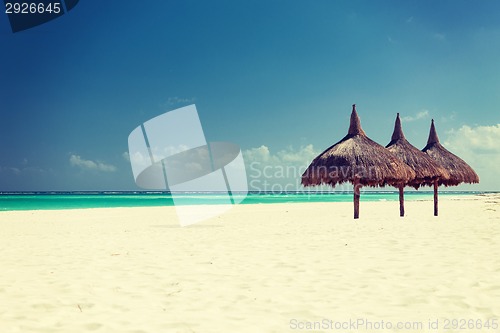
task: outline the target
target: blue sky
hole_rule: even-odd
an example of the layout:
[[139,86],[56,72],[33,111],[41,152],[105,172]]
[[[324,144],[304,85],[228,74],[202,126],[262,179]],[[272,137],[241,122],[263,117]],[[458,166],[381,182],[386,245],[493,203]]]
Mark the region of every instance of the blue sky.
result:
[[[368,136],[385,146],[390,140],[396,112],[401,112],[406,138],[419,149],[425,147],[431,118],[435,119],[438,133],[443,144],[474,167],[481,178],[481,184],[457,189],[499,190],[500,136],[500,2],[492,0],[474,1],[286,1],[149,1],[145,3],[118,1],[82,1],[70,12],[57,19],[29,30],[12,34],[6,14],[0,13],[0,191],[55,190],[137,190],[129,162],[126,158],[128,134],[145,121],[170,110],[195,103],[208,141],[228,141],[240,144],[247,164],[271,165],[275,170],[284,165],[306,166],[315,155],[342,138],[347,131],[351,105],[356,102],[363,127]],[[293,182],[293,175],[287,175],[280,181]]]

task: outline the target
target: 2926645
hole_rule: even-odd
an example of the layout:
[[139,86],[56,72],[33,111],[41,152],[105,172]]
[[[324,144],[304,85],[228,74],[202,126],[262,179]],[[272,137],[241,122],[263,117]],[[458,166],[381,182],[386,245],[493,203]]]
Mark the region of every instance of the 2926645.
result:
[[25,2],[19,3],[21,2],[5,2],[5,13],[8,14],[44,14],[42,13],[59,14],[61,11],[61,2],[40,3],[32,2],[29,3]]

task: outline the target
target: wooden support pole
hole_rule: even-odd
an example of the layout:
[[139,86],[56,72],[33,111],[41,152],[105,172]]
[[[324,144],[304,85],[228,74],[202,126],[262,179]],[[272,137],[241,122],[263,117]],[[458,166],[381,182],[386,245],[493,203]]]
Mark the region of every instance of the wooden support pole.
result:
[[438,179],[434,180],[434,216],[438,216]]
[[359,208],[360,190],[361,186],[359,183],[359,179],[357,178],[355,178],[353,183],[354,185],[354,219],[358,219],[359,217]]
[[399,194],[400,212],[400,217],[404,217],[405,212],[404,205],[404,186],[405,185],[401,184],[399,186]]

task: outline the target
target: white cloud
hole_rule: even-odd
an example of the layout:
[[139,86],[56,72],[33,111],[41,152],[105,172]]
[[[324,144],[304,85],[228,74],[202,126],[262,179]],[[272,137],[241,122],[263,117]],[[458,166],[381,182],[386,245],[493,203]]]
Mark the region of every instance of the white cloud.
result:
[[440,122],[444,123],[449,122],[455,121],[457,113],[456,112],[452,112],[446,115],[441,117]]
[[418,112],[413,116],[406,116],[401,118],[402,120],[406,122],[410,122],[422,119],[428,118],[429,115],[429,111],[427,110],[422,110]]
[[301,184],[301,176],[313,160],[321,151],[316,150],[311,143],[297,149],[292,146],[274,153],[265,145],[243,151],[243,156],[245,161],[248,178],[249,191],[272,191],[276,192],[291,191],[329,192],[342,192],[352,190],[352,186],[346,183],[335,187],[335,189],[326,185],[304,188]]
[[451,148],[477,155],[485,154],[490,155],[494,155],[500,158],[500,124],[490,126],[480,126],[472,127],[465,125],[457,130],[452,130],[448,132],[448,136],[446,143]]
[[317,156],[319,152],[315,150],[312,144],[301,147],[297,150],[292,147],[282,150],[272,154],[267,146],[263,145],[257,148],[252,148],[244,151],[243,155],[246,161],[253,162],[258,162],[276,165],[302,165],[307,167],[313,158]]
[[169,97],[165,103],[164,104],[165,107],[174,106],[176,106],[180,104],[186,104],[184,105],[192,104],[195,102],[196,98],[192,97],[188,98],[173,96],[175,97]]
[[314,150],[313,144],[309,144],[300,148],[298,151],[294,151],[292,147],[290,147],[286,150],[278,151],[277,155],[282,161],[286,163],[286,162],[295,163],[303,165],[308,166],[312,160],[314,158],[320,153]]
[[126,161],[130,162],[130,159],[129,152],[124,152],[123,151],[122,156]]
[[257,161],[267,162],[269,160],[270,156],[270,152],[268,147],[264,145],[261,146],[257,148],[252,148],[244,151],[243,154],[244,158],[250,162]]
[[151,146],[150,149],[154,160],[157,161],[161,160],[169,156],[171,156],[188,150],[191,148],[187,145],[183,144],[180,144],[175,146],[171,145],[163,146]]
[[312,144],[310,144],[296,149],[291,147],[272,153],[268,146],[264,145],[243,151],[243,155],[245,162],[248,176],[249,190],[254,191],[296,191],[302,189],[300,183],[302,174],[306,169],[314,158],[319,154],[319,151],[315,150]]
[[35,166],[26,166],[26,164],[23,160],[22,165],[22,167],[8,166],[0,166],[0,173],[9,174],[19,176],[24,176],[30,174],[36,174],[38,175],[46,173],[47,171],[39,167]]
[[0,167],[0,172],[3,173],[11,173],[15,175],[17,175],[21,174],[22,170],[16,167]]
[[478,126],[472,127],[465,125],[458,129],[447,132],[448,136],[443,145],[452,152],[463,159],[474,168],[480,177],[481,187],[486,190],[498,190],[500,187],[500,180],[497,176],[500,163],[500,124],[489,126]]
[[69,161],[72,166],[81,167],[79,168],[90,170],[96,170],[106,172],[113,172],[117,170],[115,166],[101,162],[97,161],[87,160],[82,158],[78,155],[71,155]]

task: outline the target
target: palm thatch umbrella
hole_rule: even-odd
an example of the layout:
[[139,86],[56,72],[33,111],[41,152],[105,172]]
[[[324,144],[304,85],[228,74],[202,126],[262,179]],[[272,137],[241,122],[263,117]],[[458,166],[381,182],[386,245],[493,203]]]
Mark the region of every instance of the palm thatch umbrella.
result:
[[434,120],[432,118],[430,131],[427,143],[427,145],[421,150],[426,153],[439,165],[447,170],[449,174],[449,179],[437,179],[433,181],[434,191],[434,216],[438,216],[438,185],[455,186],[461,183],[479,183],[479,177],[473,169],[463,160],[446,149],[440,144],[434,124]]
[[406,139],[403,132],[399,115],[397,112],[394,129],[390,143],[385,147],[403,161],[415,171],[415,178],[406,184],[402,183],[398,183],[400,208],[400,216],[404,217],[404,186],[407,185],[412,186],[417,189],[423,185],[431,186],[435,180],[446,180],[450,178],[449,173],[442,167],[436,164],[432,158],[409,143]]
[[359,209],[360,187],[365,186],[377,186],[394,185],[408,182],[415,177],[415,172],[401,160],[382,146],[367,137],[361,127],[359,118],[356,111],[355,105],[353,105],[348,133],[343,139],[327,149],[313,160],[302,176],[301,183],[305,186],[314,186],[324,184],[334,186],[348,181],[354,185],[354,219],[359,218]]

